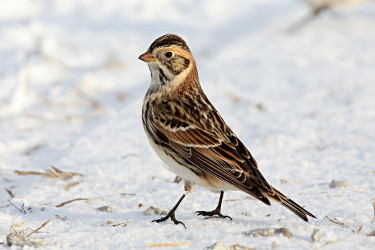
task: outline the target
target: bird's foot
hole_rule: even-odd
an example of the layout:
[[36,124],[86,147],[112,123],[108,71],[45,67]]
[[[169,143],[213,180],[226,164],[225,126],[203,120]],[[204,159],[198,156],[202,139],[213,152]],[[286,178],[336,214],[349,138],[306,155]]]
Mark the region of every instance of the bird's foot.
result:
[[215,209],[211,211],[198,211],[194,212],[197,213],[199,215],[208,217],[205,219],[208,219],[209,217],[224,218],[222,219],[229,218],[231,220],[233,219],[229,216],[228,216],[221,214],[220,210],[216,209]]
[[186,227],[184,223],[180,221],[175,218],[175,213],[171,211],[172,212],[169,212],[166,216],[159,218],[161,219],[154,220],[151,222],[156,222],[158,223],[163,222],[170,218],[176,225],[181,224],[183,225],[186,230]]

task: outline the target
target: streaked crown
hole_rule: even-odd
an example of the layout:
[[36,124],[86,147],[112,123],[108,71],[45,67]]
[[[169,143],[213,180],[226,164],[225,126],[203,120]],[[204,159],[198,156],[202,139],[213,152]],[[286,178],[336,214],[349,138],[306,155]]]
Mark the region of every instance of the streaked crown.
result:
[[162,47],[168,47],[172,45],[178,46],[190,52],[190,50],[186,43],[182,38],[177,35],[173,34],[167,34],[158,38],[150,45],[149,50],[152,54],[152,52],[155,48]]

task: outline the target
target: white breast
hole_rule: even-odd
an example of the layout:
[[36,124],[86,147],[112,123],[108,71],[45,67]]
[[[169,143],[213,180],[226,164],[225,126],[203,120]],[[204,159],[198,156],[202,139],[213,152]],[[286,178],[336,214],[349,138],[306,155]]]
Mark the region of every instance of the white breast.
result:
[[209,189],[213,191],[232,190],[238,190],[238,189],[214,177],[213,177],[208,180],[199,176],[192,171],[188,168],[176,162],[173,158],[166,154],[162,148],[153,142],[155,141],[148,136],[147,136],[152,147],[157,154],[160,158],[167,166],[170,170],[180,177],[185,180]]

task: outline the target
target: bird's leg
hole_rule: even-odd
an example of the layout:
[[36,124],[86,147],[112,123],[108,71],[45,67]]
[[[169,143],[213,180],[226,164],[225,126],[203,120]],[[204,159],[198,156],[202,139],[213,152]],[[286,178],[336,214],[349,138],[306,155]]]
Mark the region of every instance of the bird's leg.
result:
[[228,218],[231,220],[233,219],[229,216],[228,216],[221,214],[221,208],[224,192],[225,191],[221,191],[218,205],[217,206],[214,210],[210,211],[197,211],[195,212],[199,215],[211,217]]
[[186,194],[183,194],[179,200],[176,204],[170,211],[167,215],[157,220],[153,220],[153,222],[157,222],[158,223],[166,221],[169,217],[176,225],[178,224],[182,224],[185,228],[186,230],[186,227],[183,222],[176,220],[175,216],[175,212],[182,201],[185,198]]

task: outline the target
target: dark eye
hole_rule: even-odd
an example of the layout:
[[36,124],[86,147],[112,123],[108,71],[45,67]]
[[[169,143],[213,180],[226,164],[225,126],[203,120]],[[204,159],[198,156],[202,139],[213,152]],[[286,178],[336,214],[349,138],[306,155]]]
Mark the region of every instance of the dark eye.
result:
[[164,55],[168,58],[171,58],[173,55],[173,53],[169,51],[170,52],[168,52]]

